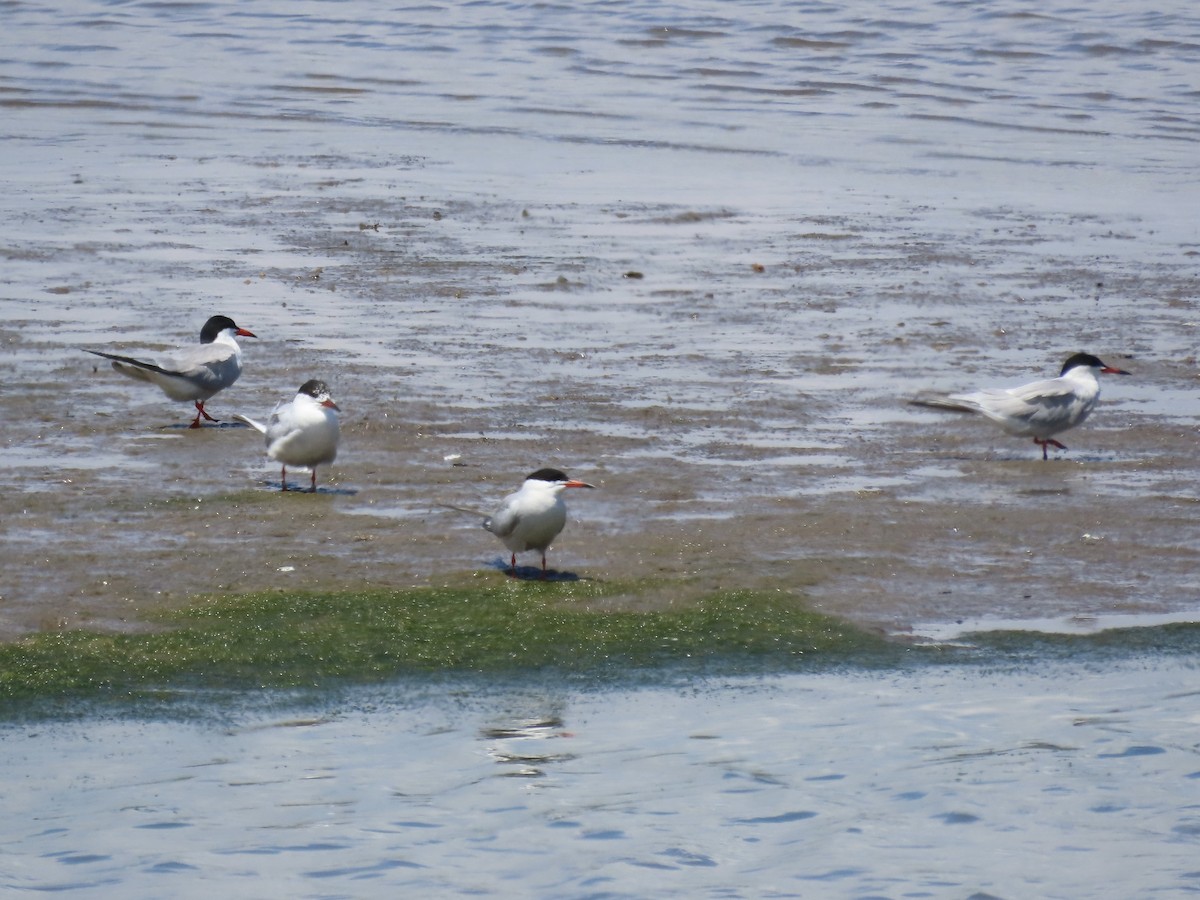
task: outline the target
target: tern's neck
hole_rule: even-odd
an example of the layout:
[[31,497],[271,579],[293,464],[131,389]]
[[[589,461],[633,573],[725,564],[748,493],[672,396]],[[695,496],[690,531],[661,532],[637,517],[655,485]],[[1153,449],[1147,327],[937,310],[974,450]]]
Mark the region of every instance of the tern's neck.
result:
[[524,481],[523,490],[531,494],[540,494],[550,496],[556,496],[561,492],[564,487],[561,483],[549,482],[535,479]]
[[1062,376],[1063,378],[1080,384],[1093,385],[1098,385],[1099,381],[1095,372],[1092,368],[1085,366],[1077,366],[1070,369]]
[[226,330],[219,333],[213,340],[213,344],[221,344],[232,347],[236,351],[240,352],[240,348],[234,336],[233,331]]

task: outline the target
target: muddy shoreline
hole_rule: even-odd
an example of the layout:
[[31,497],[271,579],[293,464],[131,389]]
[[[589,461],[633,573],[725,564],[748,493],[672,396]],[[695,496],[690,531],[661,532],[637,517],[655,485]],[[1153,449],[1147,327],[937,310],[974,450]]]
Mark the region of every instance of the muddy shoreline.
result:
[[[1039,335],[1103,303],[1106,339],[1089,330],[1077,342],[1136,373],[1106,387],[1095,418],[1064,438],[1071,450],[1043,463],[1036,449],[981,422],[910,408],[905,400],[922,389],[1015,383],[1044,373],[1000,360],[1057,365],[1059,353],[1029,351],[1033,328],[967,328],[939,285],[905,287],[903,302],[852,285],[945,264],[948,247],[936,244],[900,261],[879,251],[896,240],[894,223],[867,227],[864,222],[789,223],[793,260],[763,267],[730,263],[745,232],[766,229],[753,216],[657,209],[632,232],[669,247],[685,228],[697,246],[670,271],[571,253],[548,238],[565,214],[621,227],[632,217],[602,209],[524,211],[501,228],[486,204],[380,204],[366,219],[379,227],[296,231],[289,252],[302,266],[258,270],[221,301],[171,298],[170,316],[141,316],[132,338],[188,340],[181,323],[226,311],[262,338],[244,341],[243,380],[208,404],[222,425],[186,430],[187,410],[95,363],[79,346],[138,346],[104,321],[106,288],[64,287],[67,319],[9,319],[0,336],[10,359],[3,527],[6,549],[0,637],[62,627],[138,629],[145,611],[213,592],[463,584],[500,577],[502,549],[474,520],[444,505],[486,510],[533,468],[553,464],[602,488],[570,499],[571,521],[551,556],[551,565],[591,579],[660,579],[655,596],[628,598],[633,607],[682,601],[719,588],[783,590],[825,611],[892,632],[930,621],[1179,611],[1195,604],[1195,432],[1186,415],[1196,377],[1194,357],[1144,353],[1151,339],[1141,303],[1063,296],[1038,306]],[[278,490],[278,471],[263,457],[258,434],[228,422],[233,411],[259,416],[310,376],[329,381],[344,412],[342,452],[315,496]],[[1190,263],[1110,273],[1105,290],[1123,298],[1149,294],[1168,322],[1191,308]],[[538,257],[460,238],[467,229],[543,230]],[[974,297],[971,321],[1006,320],[1024,305],[1002,283]],[[153,264],[162,281],[187,280],[190,264],[166,258]],[[405,248],[418,228],[439,253],[415,261]],[[1000,270],[995,250],[975,248],[962,265]],[[1095,285],[1094,273],[1058,268],[1058,280]],[[339,257],[306,264],[333,245]],[[726,264],[713,274],[710,250]]]

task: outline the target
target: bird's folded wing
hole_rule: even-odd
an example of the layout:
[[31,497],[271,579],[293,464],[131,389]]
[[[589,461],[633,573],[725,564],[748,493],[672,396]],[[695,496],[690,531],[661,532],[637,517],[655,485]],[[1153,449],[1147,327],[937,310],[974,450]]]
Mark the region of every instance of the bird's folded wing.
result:
[[1032,424],[1041,424],[1061,421],[1078,399],[1071,391],[1060,383],[1049,381],[1035,383],[1017,389],[982,391],[975,395],[980,411],[990,418],[998,420],[1020,421]]
[[286,434],[299,430],[305,418],[301,410],[296,409],[297,404],[289,400],[281,400],[274,406],[268,420],[268,429],[274,434]]
[[491,533],[502,538],[511,534],[517,526],[521,518],[510,506],[505,506],[492,516],[485,520],[484,527]]
[[1040,424],[1059,423],[1069,421],[1077,424],[1078,418],[1086,413],[1088,406],[1074,393],[1059,388],[1048,390],[1039,394],[1025,392],[1021,397],[1030,411],[1025,419],[1031,423]]
[[1022,402],[1059,415],[1065,409],[1081,402],[1083,398],[1074,387],[1059,380],[1040,381],[1008,391]]
[[233,351],[229,348],[217,345],[209,344],[173,354],[163,359],[159,371],[201,383],[211,381],[217,382],[221,380],[220,369],[233,357]]

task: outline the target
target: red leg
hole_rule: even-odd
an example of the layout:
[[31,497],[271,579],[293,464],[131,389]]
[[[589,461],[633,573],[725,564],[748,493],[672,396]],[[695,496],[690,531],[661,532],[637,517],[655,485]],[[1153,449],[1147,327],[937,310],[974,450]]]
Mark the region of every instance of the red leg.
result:
[[288,491],[286,480],[286,465],[282,466],[281,481],[281,491]]
[[316,479],[316,469],[314,466],[312,470],[311,485],[311,492],[315,494],[317,492]]
[[514,551],[511,557],[511,574],[515,577],[517,574],[517,568],[516,555]]
[[215,422],[219,421],[206,412],[203,401],[195,401],[195,405],[197,410],[197,415],[191,427],[195,428],[200,427],[199,423],[201,415],[208,421]]
[[1067,450],[1068,448],[1058,441],[1052,438],[1046,439],[1040,439],[1035,437],[1033,440],[1037,444],[1041,445],[1043,452],[1043,459],[1048,460],[1048,447],[1052,445],[1061,450]]

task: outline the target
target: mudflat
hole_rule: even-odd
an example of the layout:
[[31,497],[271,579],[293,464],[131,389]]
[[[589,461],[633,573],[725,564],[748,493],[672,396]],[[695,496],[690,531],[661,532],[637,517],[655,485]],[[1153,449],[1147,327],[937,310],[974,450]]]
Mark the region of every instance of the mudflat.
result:
[[[601,488],[568,495],[570,522],[550,554],[550,567],[578,578],[655,581],[630,608],[682,602],[715,589],[741,586],[786,591],[814,607],[893,632],[926,621],[1175,612],[1195,604],[1196,483],[1190,258],[1136,263],[1125,250],[1106,259],[1103,279],[1056,240],[1081,227],[1072,217],[1047,217],[1035,229],[991,209],[942,240],[911,243],[908,217],[778,218],[729,210],[627,204],[521,209],[488,203],[361,199],[352,159],[318,173],[326,202],[346,179],[363,211],[348,218],[305,206],[317,188],[228,203],[218,216],[251,231],[287,219],[292,230],[266,266],[241,253],[230,277],[195,288],[196,265],[187,251],[156,252],[143,241],[74,248],[36,317],[8,305],[0,335],[5,353],[5,465],[0,471],[4,556],[0,636],[71,626],[139,629],[146,611],[214,592],[465,584],[503,577],[504,550],[478,521],[531,470],[552,464]],[[1107,380],[1094,418],[1060,437],[1070,449],[1044,462],[1037,447],[978,419],[910,407],[918,392],[1013,384],[1051,375],[1072,351],[1089,350],[1134,374]],[[221,424],[187,430],[190,409],[118,374],[81,348],[160,349],[185,341],[212,312],[228,313],[260,337],[243,339],[244,376],[207,405]],[[234,411],[260,418],[312,377],[328,381],[342,410],[342,451],[313,494],[279,491],[279,470],[265,458],[260,435],[232,421]],[[148,276],[155,285],[192,285],[175,294],[114,305],[123,282]],[[101,284],[72,276],[101,257],[120,260],[117,276]],[[1112,222],[1094,222],[1091,244],[1124,249],[1138,234],[1112,238]]]

